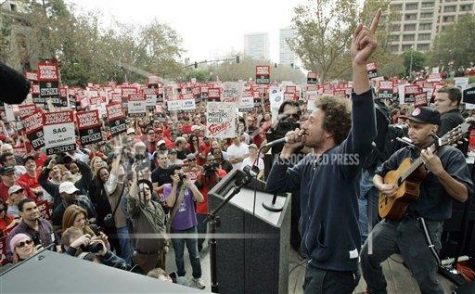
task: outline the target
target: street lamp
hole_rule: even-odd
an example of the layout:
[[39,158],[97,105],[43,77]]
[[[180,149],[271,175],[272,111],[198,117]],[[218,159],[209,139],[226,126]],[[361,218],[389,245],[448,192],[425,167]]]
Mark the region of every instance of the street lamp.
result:
[[410,51],[411,49],[410,56],[410,68],[409,77],[412,81],[412,74],[413,58],[413,46],[411,45]]

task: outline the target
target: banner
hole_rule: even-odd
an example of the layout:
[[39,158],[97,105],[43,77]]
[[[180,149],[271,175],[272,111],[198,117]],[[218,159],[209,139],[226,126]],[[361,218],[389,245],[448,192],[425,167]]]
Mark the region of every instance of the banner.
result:
[[228,138],[232,138],[236,137],[235,103],[217,102],[207,102],[207,116],[206,137],[213,138],[218,138],[223,139]]
[[270,66],[256,66],[256,84],[270,84]]
[[46,152],[47,155],[51,155],[64,152],[76,150],[76,145],[75,126],[73,118],[73,111],[61,111],[59,112],[52,112],[44,114],[44,128],[43,126],[44,133]]
[[44,118],[42,113],[40,110],[36,110],[30,115],[25,117],[21,120],[25,130],[27,137],[35,150],[39,150],[41,148],[45,145],[43,128],[44,122]]

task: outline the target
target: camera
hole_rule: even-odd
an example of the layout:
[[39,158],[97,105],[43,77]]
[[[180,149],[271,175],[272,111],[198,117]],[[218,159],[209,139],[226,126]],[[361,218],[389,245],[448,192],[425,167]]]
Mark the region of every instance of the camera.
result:
[[90,252],[95,254],[100,252],[104,249],[104,245],[100,242],[92,242],[85,246],[81,246],[82,251],[86,252]]
[[219,166],[219,164],[217,163],[209,163],[211,164],[207,164],[203,165],[204,171],[205,171],[205,175],[215,173]]
[[60,153],[55,156],[55,160],[57,164],[62,164],[66,165],[71,163],[72,162],[72,158],[64,153]]

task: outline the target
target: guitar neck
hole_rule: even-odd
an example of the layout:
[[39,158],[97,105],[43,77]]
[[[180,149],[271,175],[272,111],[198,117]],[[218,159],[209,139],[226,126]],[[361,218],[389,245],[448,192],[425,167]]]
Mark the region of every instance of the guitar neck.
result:
[[[405,181],[410,175],[420,167],[423,163],[422,157],[419,156],[418,158],[414,160],[409,169],[405,172],[404,173],[401,178],[401,181]],[[430,151],[434,152],[436,151],[435,144],[434,144],[427,148],[431,150]]]

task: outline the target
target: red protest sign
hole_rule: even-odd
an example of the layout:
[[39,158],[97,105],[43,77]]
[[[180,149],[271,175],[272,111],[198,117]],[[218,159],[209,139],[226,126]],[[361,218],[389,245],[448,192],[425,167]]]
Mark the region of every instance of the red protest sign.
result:
[[27,137],[35,150],[38,150],[45,145],[43,128],[44,122],[44,116],[40,110],[36,110],[30,115],[22,118],[22,123],[25,129],[25,134],[26,132]]
[[427,93],[425,92],[423,93],[415,94],[414,97],[414,107],[416,107],[427,106],[428,104]]
[[416,94],[422,93],[421,92],[421,91],[419,87],[420,86],[414,85],[408,85],[410,86],[405,86],[405,94],[411,95]]
[[43,62],[45,63],[39,63],[38,66],[38,75],[37,77],[38,81],[57,81],[59,80],[59,76],[58,67],[56,64],[49,63]]
[[374,63],[370,63],[366,64],[366,68],[368,73],[368,77],[371,79],[377,77],[378,75],[377,71],[377,67],[376,63],[372,62]]
[[48,201],[44,200],[39,200],[41,201],[36,201],[37,206],[42,218],[48,221],[51,221],[52,209]]
[[284,92],[284,101],[287,100],[295,100],[295,94],[291,92]]
[[290,93],[294,93],[294,95],[297,91],[297,90],[296,86],[286,86],[285,92]]
[[33,81],[38,81],[38,73],[36,72],[26,72],[25,74],[25,78],[28,80]]
[[379,81],[379,90],[392,90],[394,86],[393,87],[393,82],[391,81]]
[[221,96],[221,89],[219,88],[208,88],[208,99],[215,99],[219,100]]
[[44,118],[42,112],[39,110],[35,110],[31,115],[27,116],[22,119],[22,123],[25,129],[25,131],[27,135],[32,133],[42,128],[44,124]]
[[138,93],[138,89],[134,87],[123,87],[121,88],[122,92],[121,95],[123,96],[121,97],[127,98],[131,95],[134,95]]
[[270,84],[270,66],[256,66],[256,83],[259,84]]
[[94,110],[90,111],[76,112],[77,125],[79,130],[91,129],[92,128],[101,127],[101,123],[98,110]]
[[108,121],[111,121],[123,118],[125,118],[125,113],[124,115],[123,109],[121,103],[114,103],[116,104],[111,104],[106,106],[107,115]]
[[31,115],[35,112],[36,108],[36,105],[34,104],[27,104],[23,105],[19,105],[18,108],[19,108],[18,115],[20,118],[21,119],[22,119],[27,116]]
[[318,74],[315,72],[311,72],[311,71],[307,73],[307,84],[317,84],[318,78]]
[[73,116],[73,112],[71,111],[60,111],[56,112],[52,112],[46,113],[44,115],[44,125],[46,126],[58,124],[75,122],[74,121]]

